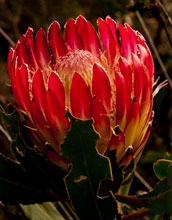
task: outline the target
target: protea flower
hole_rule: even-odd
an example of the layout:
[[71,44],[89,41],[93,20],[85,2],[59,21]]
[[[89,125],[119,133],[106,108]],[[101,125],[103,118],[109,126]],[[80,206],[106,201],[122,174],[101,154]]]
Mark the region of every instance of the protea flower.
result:
[[[100,153],[106,155],[108,151],[115,150],[117,162],[120,168],[125,169],[133,159],[137,162],[143,150],[149,135],[152,122],[152,115],[153,93],[152,89],[154,80],[154,68],[152,56],[143,36],[138,31],[134,31],[128,24],[123,25],[117,24],[113,19],[108,16],[105,21],[101,18],[98,19],[98,35],[90,23],[84,17],[80,16],[75,20],[69,19],[65,26],[64,35],[63,39],[60,26],[56,21],[51,24],[48,30],[47,39],[43,28],[39,30],[35,38],[33,36],[33,32],[32,28],[28,28],[26,34],[21,36],[14,49],[10,49],[8,60],[8,66],[12,87],[13,93],[20,110],[27,115],[27,126],[34,128],[32,133],[40,146],[44,146],[45,141],[49,143],[60,156],[60,145],[63,141],[67,132],[70,128],[70,120],[64,116],[67,110],[75,117],[82,120],[93,119],[93,125],[100,138],[97,143],[97,148]],[[118,28],[120,37],[116,36]]]

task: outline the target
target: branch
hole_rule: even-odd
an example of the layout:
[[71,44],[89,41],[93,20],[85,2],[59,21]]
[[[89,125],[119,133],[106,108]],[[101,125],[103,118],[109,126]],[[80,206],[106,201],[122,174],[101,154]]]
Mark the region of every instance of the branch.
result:
[[[168,81],[169,84],[172,90],[172,81],[168,74],[166,69],[162,61],[157,49],[156,48],[156,47],[148,30],[143,19],[142,18],[139,12],[140,11],[137,11],[135,12],[138,19],[146,35],[153,50],[156,57],[163,72]],[[133,0],[130,0],[130,3],[133,4]]]
[[143,177],[136,171],[134,171],[134,174],[137,178],[149,191],[153,190],[153,189]]
[[169,14],[165,7],[163,5],[159,0],[156,0],[156,1],[162,10],[163,12],[170,24],[172,27],[172,19]]
[[131,204],[142,204],[142,203],[146,204],[157,199],[159,197],[157,196],[145,198],[141,198],[130,196],[121,195],[117,193],[115,195],[116,200],[120,202],[120,203]]
[[126,215],[125,215],[120,218],[123,220],[127,219],[128,220],[138,219],[138,217],[141,217],[151,212],[151,210],[149,209],[148,209],[138,212]]
[[0,27],[0,34],[2,34],[2,35],[9,43],[13,48],[15,46],[15,42],[11,39],[5,31]]
[[0,131],[2,132],[9,142],[13,141],[11,139],[11,138],[8,133],[2,126],[1,124],[0,126]]

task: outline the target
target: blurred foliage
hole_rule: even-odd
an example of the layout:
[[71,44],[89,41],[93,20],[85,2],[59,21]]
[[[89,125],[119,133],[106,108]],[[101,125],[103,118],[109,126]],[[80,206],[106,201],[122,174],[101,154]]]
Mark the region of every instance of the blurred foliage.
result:
[[[36,31],[41,27],[47,29],[51,22],[58,20],[61,25],[62,29],[66,22],[70,17],[76,18],[80,14],[84,16],[96,27],[96,21],[98,17],[105,18],[108,14],[117,21],[122,23],[126,22],[143,34],[146,37],[143,29],[135,15],[135,10],[139,11],[147,27],[170,77],[172,76],[172,64],[171,60],[172,56],[172,27],[169,21],[169,17],[167,17],[156,0],[152,0],[134,1],[134,6],[127,0],[120,1],[114,0],[65,0],[61,1],[51,0],[45,1],[47,0],[0,0],[0,26],[9,36],[15,43],[20,36],[26,32],[28,26],[32,27]],[[172,93],[169,85],[168,85],[158,93],[154,100],[154,108],[155,114],[152,131],[142,157],[138,166],[138,170],[147,181],[153,186],[156,184],[157,179],[153,173],[153,168],[152,163],[165,157],[165,151],[171,151],[172,144]],[[10,102],[14,102],[13,96],[11,92],[10,83],[7,70],[6,62],[8,53],[10,46],[9,42],[0,34],[0,103],[5,106]],[[9,142],[0,131],[1,151],[2,152],[9,155]],[[155,65],[155,79],[159,76],[161,77],[160,82],[166,79],[153,53]],[[172,2],[169,0],[162,0],[160,1],[168,14],[172,17]],[[133,187],[131,187],[131,192],[138,190],[146,190],[141,184],[137,184]],[[0,208],[0,215],[6,215],[4,209]]]

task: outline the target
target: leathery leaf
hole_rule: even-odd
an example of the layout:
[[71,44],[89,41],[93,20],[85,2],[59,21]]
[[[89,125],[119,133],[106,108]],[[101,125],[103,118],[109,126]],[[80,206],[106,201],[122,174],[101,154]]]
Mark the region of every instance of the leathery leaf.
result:
[[78,120],[70,116],[71,122],[72,124],[71,129],[66,138],[61,148],[63,156],[69,158],[72,165],[70,173],[66,176],[65,181],[69,196],[74,206],[75,210],[79,217],[83,220],[93,219],[100,220],[106,219],[107,220],[112,220],[117,212],[116,207],[116,203],[110,194],[102,198],[98,197],[98,189],[102,180],[112,180],[112,175],[110,162],[108,158],[99,154],[96,149],[96,143],[98,136],[95,132],[92,125],[92,120],[84,121]]
[[[164,213],[168,215],[172,215],[172,164],[168,164],[170,165],[167,168],[166,175],[167,176],[162,178],[157,184],[153,190],[149,192],[142,195],[136,196],[128,196],[116,195],[117,200],[123,203],[125,203],[129,204],[134,207],[140,208],[141,207],[147,208],[151,210],[151,214],[160,214]],[[162,164],[160,162],[158,169],[161,171],[157,175],[161,177],[164,176],[164,168],[159,169],[159,168]]]

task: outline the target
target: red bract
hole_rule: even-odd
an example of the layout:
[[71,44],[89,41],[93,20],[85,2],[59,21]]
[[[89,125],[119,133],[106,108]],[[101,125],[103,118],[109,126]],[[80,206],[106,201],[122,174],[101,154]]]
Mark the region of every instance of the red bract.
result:
[[[93,125],[100,138],[97,143],[97,148],[100,154],[105,154],[109,151],[116,150],[117,162],[120,167],[126,168],[133,158],[137,162],[142,152],[149,135],[152,122],[152,104],[153,100],[152,89],[154,78],[154,67],[151,53],[143,37],[139,32],[135,31],[127,24],[124,25],[118,24],[108,16],[105,21],[101,18],[98,19],[98,25],[99,35],[92,26],[84,17],[80,16],[75,20],[71,19],[66,23],[65,28],[64,38],[62,37],[60,25],[56,21],[51,24],[48,30],[47,39],[43,28],[39,30],[35,38],[33,36],[33,30],[29,27],[25,35],[21,36],[14,49],[10,50],[8,58],[8,67],[12,85],[12,89],[17,103],[19,107],[28,117],[27,122],[29,126],[37,129],[31,131],[37,141],[43,145],[46,141],[52,146],[57,153],[60,153],[60,145],[63,141],[67,132],[70,128],[70,120],[64,116],[68,109],[73,116],[82,120],[93,119]],[[117,37],[117,30],[119,30],[120,38]]]

